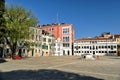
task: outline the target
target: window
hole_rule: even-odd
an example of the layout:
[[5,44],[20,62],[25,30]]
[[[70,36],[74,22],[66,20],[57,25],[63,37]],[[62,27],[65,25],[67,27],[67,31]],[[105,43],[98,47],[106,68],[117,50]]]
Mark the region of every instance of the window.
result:
[[104,52],[107,53],[107,51]]
[[40,50],[39,48],[39,52],[40,54]]
[[116,46],[113,47],[116,48]]
[[95,50],[95,46],[93,46],[93,50]]
[[96,51],[98,49],[97,45],[96,47]]
[[43,38],[43,41],[46,42],[46,38]]
[[91,46],[89,48],[91,51]]
[[37,29],[35,32],[37,33]]
[[89,46],[87,46],[87,49],[89,49]]
[[39,40],[39,35],[36,35],[36,40],[39,41],[40,39]]
[[75,48],[77,51],[79,47],[77,46],[75,46]]
[[40,35],[39,38],[39,42],[41,38],[41,37]]
[[86,49],[86,46],[84,46],[84,49]]
[[105,46],[102,46],[102,50],[104,47]]
[[69,42],[69,36],[65,37],[63,37],[63,42]]
[[71,45],[68,43],[63,43],[63,47],[69,47]]
[[110,46],[107,47],[110,48]]
[[113,50],[113,46],[111,46],[111,50]]
[[54,28],[51,29],[54,30]]
[[60,48],[56,49],[59,51],[60,51]]
[[51,39],[48,39],[48,42],[51,42]]
[[37,52],[37,49],[34,51]]
[[101,49],[101,46],[98,47]]
[[60,48],[60,44],[56,44],[59,46]]
[[107,48],[107,46],[104,47]]
[[41,30],[40,29],[38,34],[41,34]]
[[63,28],[63,34],[69,34],[69,28]]
[[82,48],[83,50],[83,45]]

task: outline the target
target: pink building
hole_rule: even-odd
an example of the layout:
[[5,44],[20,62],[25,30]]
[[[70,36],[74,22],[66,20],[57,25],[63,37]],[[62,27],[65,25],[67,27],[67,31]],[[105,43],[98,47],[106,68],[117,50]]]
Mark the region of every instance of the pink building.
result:
[[60,24],[50,24],[38,26],[41,28],[45,30],[45,31],[52,32],[54,35],[57,41],[57,39],[60,39],[62,42],[62,48],[63,46],[62,51],[61,53],[64,55],[73,55],[73,50],[72,52],[73,48],[74,34],[74,29],[72,25],[71,24],[67,24],[64,23]]

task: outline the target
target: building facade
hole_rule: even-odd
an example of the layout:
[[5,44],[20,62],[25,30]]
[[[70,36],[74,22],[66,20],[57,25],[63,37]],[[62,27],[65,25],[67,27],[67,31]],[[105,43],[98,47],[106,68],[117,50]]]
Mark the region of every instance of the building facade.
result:
[[117,55],[120,56],[120,34],[117,34],[113,35],[117,43]]
[[54,51],[53,48],[54,37],[52,33],[47,32],[44,30],[40,28],[36,27],[31,27],[30,29],[33,34],[31,35],[31,39],[29,39],[29,41],[32,45],[31,46],[31,50],[28,55],[29,56],[37,57],[40,56],[47,56],[51,55],[52,51]]
[[63,56],[63,46],[62,42],[60,38],[56,39],[54,44],[55,48],[55,52],[54,56]]
[[52,56],[54,51],[54,43],[55,39],[53,34],[45,31],[43,29],[42,32],[42,56]]
[[108,38],[83,38],[75,40],[74,45],[74,55],[91,54],[94,55],[101,55],[99,56],[106,55],[117,55],[117,44],[115,40]]
[[[57,41],[59,39],[61,41],[60,45],[62,42],[62,49],[60,50],[62,50],[61,54],[64,55],[73,55],[73,50],[72,52],[73,47],[74,35],[74,29],[72,25],[71,24],[67,24],[61,23],[63,24],[53,24],[41,25],[37,27],[44,29],[46,31],[53,33]],[[55,45],[59,44],[55,42]],[[56,49],[54,50],[58,50],[60,49]],[[55,51],[58,52],[60,51]],[[56,55],[58,54],[57,52]],[[55,48],[57,48],[56,46]]]

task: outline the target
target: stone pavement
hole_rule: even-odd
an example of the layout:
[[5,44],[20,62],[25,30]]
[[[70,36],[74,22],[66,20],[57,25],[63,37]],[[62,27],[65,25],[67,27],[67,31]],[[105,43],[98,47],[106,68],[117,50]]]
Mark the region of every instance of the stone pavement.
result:
[[50,56],[48,57],[43,57],[31,58],[27,58],[20,60],[11,60],[7,62],[3,63],[0,63],[0,80],[120,80],[120,57],[100,57],[100,59],[98,60],[90,60],[80,59],[80,57],[78,56],[62,56],[58,57]]

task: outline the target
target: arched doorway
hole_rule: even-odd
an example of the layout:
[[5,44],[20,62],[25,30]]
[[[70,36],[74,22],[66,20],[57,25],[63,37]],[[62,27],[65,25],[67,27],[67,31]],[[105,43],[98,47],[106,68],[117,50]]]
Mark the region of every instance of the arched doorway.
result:
[[22,49],[19,49],[18,55],[21,56],[22,56]]

